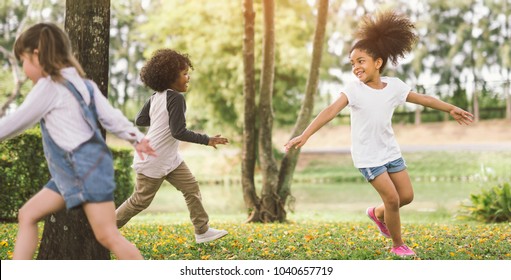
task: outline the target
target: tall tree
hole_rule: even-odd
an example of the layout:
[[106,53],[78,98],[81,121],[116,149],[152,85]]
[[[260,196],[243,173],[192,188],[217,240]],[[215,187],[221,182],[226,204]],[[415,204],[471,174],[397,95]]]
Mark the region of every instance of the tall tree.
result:
[[[299,115],[291,135],[291,139],[303,132],[311,120],[314,107],[314,99],[318,90],[320,67],[322,59],[324,40],[325,37],[329,0],[319,0],[316,27],[313,42],[312,60],[311,60],[308,79],[306,84],[305,95]],[[291,192],[291,183],[299,154],[299,150],[293,149],[284,155],[281,164],[277,189],[278,197],[281,203],[277,213],[281,221],[286,218],[286,214],[284,206],[287,199]]]
[[244,76],[244,85],[243,89],[244,95],[244,116],[242,158],[241,175],[242,179],[243,195],[245,203],[251,214],[248,220],[252,219],[260,216],[260,202],[256,191],[254,178],[256,162],[256,147],[257,143],[256,122],[257,118],[256,114],[257,110],[256,103],[255,78],[255,41],[255,13],[252,0],[243,0],[244,29],[243,52]]
[[[272,139],[273,120],[272,99],[274,72],[274,48],[275,44],[274,27],[275,10],[274,1],[263,1],[264,24],[263,61],[261,76],[259,106],[255,107],[253,71],[253,35],[252,31],[253,19],[252,1],[244,0],[245,28],[244,52],[245,74],[245,119],[242,172],[242,184],[245,201],[250,211],[248,222],[270,222],[277,221],[282,222],[286,220],[285,204],[290,192],[292,178],[298,157],[298,151],[291,152],[285,156],[279,169],[275,160]],[[316,30],[313,45],[313,53],[305,93],[305,97],[292,135],[296,135],[302,131],[311,119],[314,102],[314,96],[318,88],[319,72],[325,34],[328,8],[328,0],[321,0],[318,9]],[[259,154],[262,177],[262,184],[261,199],[256,195],[254,180],[255,154]],[[255,111],[259,111],[259,129],[253,127],[256,117]],[[259,145],[255,145],[256,134],[258,135]]]
[[[109,68],[108,59],[109,40],[110,0],[93,0],[89,1],[73,0],[66,0],[66,11],[65,28],[68,33],[77,57],[88,77],[96,82],[102,92],[106,97],[108,90],[108,72]],[[45,218],[44,230],[37,259],[110,259],[110,253],[96,240],[82,207],[71,210],[64,210]]]
[[263,38],[263,59],[261,73],[259,107],[259,124],[260,122],[259,133],[258,151],[262,174],[261,211],[262,221],[274,221],[277,219],[276,215],[278,207],[277,202],[279,201],[277,196],[278,170],[277,163],[274,157],[272,137],[273,125],[273,109],[272,105],[274,76],[275,70],[275,26],[274,22],[275,16],[275,4],[273,0],[263,0],[264,33]]

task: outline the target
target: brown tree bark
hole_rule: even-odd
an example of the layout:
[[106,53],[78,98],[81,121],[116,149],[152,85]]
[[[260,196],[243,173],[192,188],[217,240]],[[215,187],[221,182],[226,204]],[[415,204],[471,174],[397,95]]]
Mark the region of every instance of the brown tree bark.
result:
[[[312,117],[312,113],[314,106],[314,97],[317,91],[319,82],[319,71],[321,63],[323,50],[327,19],[329,2],[328,0],[320,0],[319,2],[317,19],[313,45],[312,61],[310,67],[309,74],[306,86],[305,97],[297,120],[291,136],[292,138],[302,133],[308,125]],[[278,221],[286,221],[285,203],[291,193],[291,185],[300,150],[291,149],[284,157],[281,163],[278,185],[278,193],[280,207]]]
[[[272,101],[274,76],[275,52],[275,34],[274,30],[275,4],[273,0],[263,0],[264,31],[263,42],[263,62],[261,72],[259,107],[257,108],[255,102],[254,67],[254,16],[252,0],[244,0],[245,32],[243,53],[245,80],[244,89],[245,109],[244,122],[242,176],[242,184],[245,203],[250,212],[247,222],[282,222],[286,221],[285,203],[290,194],[291,183],[298,156],[298,151],[287,154],[282,161],[280,172],[274,157],[272,141],[273,118]],[[293,137],[304,130],[311,118],[314,104],[314,96],[317,90],[319,79],[319,72],[325,35],[328,7],[328,0],[321,0],[319,4],[316,32],[314,37],[313,56],[309,76],[306,87],[306,95],[293,133]],[[254,175],[257,152],[259,156],[262,176],[262,184],[261,199],[257,195],[255,190]],[[259,123],[257,123],[257,109],[259,112]],[[256,142],[257,136],[259,141],[257,146]]]
[[[109,64],[108,60],[110,15],[110,0],[92,0],[88,1],[74,0],[66,0],[66,11],[65,28],[70,37],[75,55],[89,78],[95,81],[102,92],[106,97],[108,90],[108,74]],[[89,260],[110,259],[110,253],[95,238],[82,207],[80,207],[69,211],[64,210],[49,216],[45,219],[43,235],[37,259],[69,260],[74,259]]]
[[243,58],[244,66],[244,116],[243,139],[242,168],[242,179],[243,197],[246,205],[249,211],[249,221],[259,221],[260,211],[260,203],[259,198],[256,192],[254,179],[256,160],[256,147],[257,143],[256,124],[257,119],[256,114],[257,110],[255,98],[255,77],[254,38],[255,14],[252,0],[244,0],[243,4],[244,24]]
[[277,193],[278,173],[278,167],[273,152],[272,132],[273,126],[273,110],[272,105],[273,87],[275,67],[275,27],[274,23],[275,13],[275,4],[273,0],[264,0],[263,5],[264,31],[263,40],[263,60],[261,72],[260,94],[259,105],[259,118],[260,122],[259,133],[259,158],[261,167],[262,177],[261,208],[261,220],[264,222],[272,222],[278,219],[279,202],[280,200]]

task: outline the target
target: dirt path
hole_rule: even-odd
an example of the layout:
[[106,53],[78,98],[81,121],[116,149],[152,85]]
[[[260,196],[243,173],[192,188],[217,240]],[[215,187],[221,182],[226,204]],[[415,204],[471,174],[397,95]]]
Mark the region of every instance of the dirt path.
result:
[[[503,120],[493,120],[489,121],[482,121],[466,126],[460,125],[453,121],[438,123],[426,123],[418,126],[409,124],[401,125],[394,125],[394,131],[397,139],[403,151],[432,150],[511,150],[511,121]],[[328,125],[321,129],[314,135],[309,140],[302,150],[304,153],[311,152],[330,152],[334,151],[343,152],[349,152],[351,134],[349,125],[338,126]],[[278,146],[282,146],[288,141],[290,131],[280,131],[275,134],[275,141]]]

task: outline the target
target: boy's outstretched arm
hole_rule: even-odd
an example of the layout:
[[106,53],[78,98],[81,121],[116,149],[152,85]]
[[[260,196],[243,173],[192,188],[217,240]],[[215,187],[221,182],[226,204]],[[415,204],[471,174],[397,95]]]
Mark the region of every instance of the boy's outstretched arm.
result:
[[408,95],[406,101],[417,104],[427,107],[446,112],[448,112],[460,125],[464,124],[468,125],[473,122],[473,114],[460,108],[448,103],[427,95],[421,94],[411,91]]
[[196,143],[204,145],[209,145],[209,139],[208,135],[200,133],[195,132],[187,128],[186,119],[185,117],[186,105],[184,97],[182,94],[177,94],[167,93],[167,109],[169,116],[169,128],[172,136],[178,140],[187,142]]
[[210,137],[209,140],[208,145],[214,147],[216,149],[217,149],[216,145],[223,144],[227,144],[229,142],[227,138],[221,137],[221,135],[219,134],[212,137]]

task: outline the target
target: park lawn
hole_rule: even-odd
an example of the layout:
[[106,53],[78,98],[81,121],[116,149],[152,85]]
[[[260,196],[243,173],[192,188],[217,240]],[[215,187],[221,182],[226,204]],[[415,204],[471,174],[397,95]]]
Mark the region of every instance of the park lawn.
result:
[[[120,231],[139,248],[146,259],[165,260],[371,260],[397,259],[388,252],[392,243],[379,235],[374,225],[370,223],[361,211],[379,201],[375,193],[352,165],[349,155],[337,155],[332,158],[323,156],[310,161],[298,170],[295,177],[300,183],[293,186],[293,193],[296,199],[296,212],[289,215],[291,222],[284,224],[245,224],[241,222],[247,214],[239,214],[245,211],[238,182],[207,184],[220,178],[239,177],[239,171],[228,166],[240,166],[234,157],[204,156],[203,152],[189,151],[184,157],[201,184],[206,208],[217,218],[211,219],[214,227],[228,230],[230,234],[220,240],[205,244],[195,244],[193,228],[188,220],[184,201],[178,192],[168,187],[163,187],[155,198],[148,215],[139,215]],[[416,251],[418,260],[511,260],[511,223],[489,224],[452,220],[459,209],[459,202],[469,198],[470,194],[482,188],[495,186],[500,182],[509,182],[511,177],[511,151],[498,152],[434,152],[405,154],[416,195],[415,201],[402,212],[403,237],[406,243]],[[18,224],[0,223],[0,260],[11,259]],[[222,169],[208,160],[223,158]],[[154,217],[150,215],[165,212]],[[228,216],[217,217],[223,213]],[[180,216],[177,220],[172,216]]]
[[[133,222],[121,229],[121,233],[138,247],[146,259],[159,260],[376,260],[399,259],[389,253],[391,242],[380,235],[373,224],[366,222],[316,222],[309,221],[283,224],[253,224],[226,222],[215,223],[215,227],[228,230],[230,234],[220,240],[203,244],[195,244],[193,229],[190,223],[162,224],[154,222],[146,223]],[[403,224],[403,236],[408,245],[418,254],[415,259],[430,260],[511,260],[511,233],[509,223],[496,224],[464,223],[455,222],[450,224],[429,224],[409,223]],[[4,260],[12,258],[17,226],[16,224],[0,224],[0,259]]]

